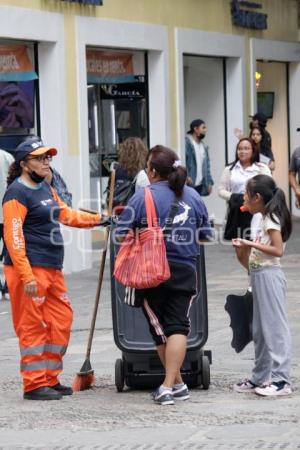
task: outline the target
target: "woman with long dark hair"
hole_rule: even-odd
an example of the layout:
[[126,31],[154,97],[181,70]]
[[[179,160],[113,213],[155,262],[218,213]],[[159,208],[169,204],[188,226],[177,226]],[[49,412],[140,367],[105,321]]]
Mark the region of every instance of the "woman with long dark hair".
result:
[[[244,201],[243,199],[247,181],[254,176],[258,174],[262,174],[271,175],[270,169],[264,164],[259,162],[259,157],[258,150],[254,143],[250,138],[244,137],[237,143],[235,158],[234,162],[224,168],[218,189],[219,196],[228,202],[227,220],[224,232],[224,240],[230,240],[237,237],[250,237],[251,233],[251,225],[252,215],[248,212],[241,212],[240,209]],[[243,258],[238,248],[236,248],[237,256],[241,264],[245,266],[248,262],[243,261]]]
[[251,129],[250,136],[249,136],[255,144],[257,148],[259,155],[259,161],[264,163],[268,165],[269,169],[273,171],[275,168],[275,162],[273,153],[271,148],[267,147],[265,142],[264,135],[264,130],[258,126],[253,126]]
[[[193,188],[186,186],[187,173],[174,150],[158,145],[151,149],[147,164],[147,172],[151,184],[150,189],[153,197],[160,226],[164,227],[169,216],[172,203],[177,199],[177,211],[173,220],[171,237],[166,241],[167,258],[170,266],[171,278],[157,287],[143,290],[140,294],[144,297],[143,312],[148,322],[150,331],[157,348],[158,355],[165,369],[165,378],[162,384],[153,394],[153,399],[156,403],[164,405],[173,404],[175,399],[184,400],[189,398],[188,388],[183,382],[180,371],[186,353],[187,337],[190,327],[188,315],[191,302],[196,292],[196,261],[199,238],[206,238],[211,232],[206,208],[200,196]],[[131,199],[119,220],[119,232],[124,233],[129,229],[142,228],[146,226],[146,213],[144,195],[144,190],[140,190]]]
[[292,393],[290,377],[291,355],[291,337],[288,322],[286,292],[286,282],[284,274],[281,268],[280,259],[284,252],[285,243],[289,238],[292,228],[291,217],[286,202],[284,192],[277,186],[271,177],[263,175],[257,175],[248,181],[245,194],[245,205],[252,214],[261,213],[261,220],[254,241],[239,238],[233,240],[233,245],[243,251],[249,262],[249,267],[253,292],[253,324],[252,329],[255,353],[254,364],[251,377],[234,385],[234,390],[241,393],[252,392],[262,396],[286,396]]

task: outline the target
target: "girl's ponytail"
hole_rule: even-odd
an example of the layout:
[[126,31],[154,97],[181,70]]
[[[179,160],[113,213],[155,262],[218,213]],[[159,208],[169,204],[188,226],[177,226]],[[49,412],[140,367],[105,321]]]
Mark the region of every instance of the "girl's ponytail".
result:
[[265,214],[269,215],[274,222],[278,223],[276,216],[280,222],[281,231],[283,242],[286,242],[290,236],[292,229],[292,225],[291,216],[286,203],[285,195],[282,189],[277,187],[272,177],[265,175],[257,175],[250,179],[247,184],[247,191],[252,198],[256,194],[260,194],[264,202],[265,208]]
[[270,215],[272,220],[276,221],[275,216],[279,217],[281,227],[281,231],[283,242],[285,242],[289,239],[292,229],[292,225],[291,216],[286,203],[285,195],[282,189],[276,187],[273,192],[273,196],[265,206],[266,214]]

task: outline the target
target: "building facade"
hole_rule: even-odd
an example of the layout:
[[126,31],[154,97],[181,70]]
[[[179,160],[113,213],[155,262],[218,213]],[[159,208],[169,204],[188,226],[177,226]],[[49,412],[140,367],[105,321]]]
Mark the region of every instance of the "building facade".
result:
[[[274,177],[290,199],[292,212],[299,215],[288,187],[288,165],[291,151],[299,145],[300,136],[295,129],[300,126],[300,51],[297,0],[263,0],[259,1],[223,0],[89,0],[82,1],[51,0],[0,0],[0,97],[9,84],[14,84],[14,89],[21,88],[29,98],[31,106],[21,108],[28,121],[7,115],[7,108],[0,111],[0,147],[8,149],[14,147],[26,134],[39,133],[47,144],[57,146],[59,153],[53,164],[61,172],[73,194],[75,206],[103,209],[109,164],[116,158],[118,144],[130,135],[139,136],[150,146],[160,143],[173,147],[184,161],[184,137],[191,120],[199,117],[207,121],[208,131],[206,141],[210,148],[213,177],[217,186],[224,165],[233,160],[237,141],[233,130],[238,127],[248,134],[249,115],[257,111],[258,107],[270,107],[265,96],[273,100],[267,127],[272,136],[276,165]],[[90,267],[92,262],[92,243],[97,238],[90,232],[64,229],[66,244],[66,271],[76,271]],[[205,200],[210,213],[220,223],[225,215],[225,203],[217,196],[216,185],[213,194]],[[19,61],[16,49],[26,50],[27,65]]]

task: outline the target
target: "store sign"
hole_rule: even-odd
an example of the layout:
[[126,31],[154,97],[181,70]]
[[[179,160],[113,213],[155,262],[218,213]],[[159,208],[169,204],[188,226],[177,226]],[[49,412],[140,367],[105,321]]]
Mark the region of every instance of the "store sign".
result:
[[106,52],[99,50],[90,50],[88,49],[86,53],[87,74],[88,82],[91,83],[104,83],[127,82],[134,81],[133,69],[132,54]]
[[38,78],[36,72],[35,72],[27,51],[27,47],[19,45],[0,45],[0,81],[26,81],[33,80]]
[[130,83],[118,85],[116,84],[107,84],[101,85],[100,89],[100,93],[101,99],[112,99],[133,98],[138,99],[145,98],[146,91],[145,88],[145,83],[138,82],[134,83]]
[[[260,30],[267,29],[267,14],[252,11],[252,9],[261,9],[263,4],[255,2],[243,0],[231,0],[231,11],[232,21],[234,25],[241,27]],[[247,9],[243,9],[240,7],[249,8]]]
[[78,3],[84,5],[102,6],[103,4],[103,0],[60,0],[62,1],[66,1],[74,3]]

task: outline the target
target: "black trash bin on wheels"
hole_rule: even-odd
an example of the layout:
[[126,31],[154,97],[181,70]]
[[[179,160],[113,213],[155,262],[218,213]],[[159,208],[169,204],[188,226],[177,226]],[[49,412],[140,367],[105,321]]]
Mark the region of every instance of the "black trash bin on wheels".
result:
[[[135,389],[147,389],[154,388],[160,385],[164,378],[164,369],[159,359],[151,336],[148,328],[148,324],[141,309],[130,306],[124,303],[125,287],[116,281],[113,276],[115,256],[118,248],[114,243],[114,230],[112,228],[110,244],[111,292],[113,329],[115,343],[122,353],[122,357],[117,359],[115,365],[115,386],[120,393],[125,386]],[[211,351],[203,349],[208,337],[208,325],[207,294],[204,247],[200,245],[197,260],[197,289],[198,293],[194,300],[190,310],[191,331],[188,337],[187,348],[187,353],[181,370],[184,381],[189,387],[202,386],[204,390],[209,388],[210,378]]]

